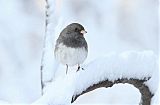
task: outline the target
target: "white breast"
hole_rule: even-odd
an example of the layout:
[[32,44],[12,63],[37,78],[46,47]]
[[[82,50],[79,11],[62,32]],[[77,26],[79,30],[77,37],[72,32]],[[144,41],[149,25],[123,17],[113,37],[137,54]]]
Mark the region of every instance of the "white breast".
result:
[[65,65],[66,64],[70,65],[68,66],[73,66],[77,64],[82,64],[86,58],[88,53],[83,46],[83,48],[76,48],[66,47],[65,45],[61,44],[59,44],[58,47],[57,51],[55,51],[55,56],[58,61]]

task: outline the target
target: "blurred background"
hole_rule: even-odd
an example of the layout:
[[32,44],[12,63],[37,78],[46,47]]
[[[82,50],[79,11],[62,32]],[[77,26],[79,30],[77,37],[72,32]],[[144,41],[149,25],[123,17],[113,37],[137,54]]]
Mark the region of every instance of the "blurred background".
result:
[[[89,62],[94,59],[98,57],[106,54],[112,52],[121,52],[129,50],[143,51],[144,50],[151,50],[158,55],[158,0],[94,0],[56,0],[58,4],[56,7],[58,11],[59,17],[58,23],[56,29],[55,35],[57,38],[59,34],[64,27],[72,22],[78,22],[82,24],[88,32],[85,37],[88,43],[89,47],[89,54],[86,62]],[[43,45],[43,41],[45,30],[45,0],[0,0],[0,64],[0,100],[4,100],[13,103],[31,103],[40,97],[40,65]]]

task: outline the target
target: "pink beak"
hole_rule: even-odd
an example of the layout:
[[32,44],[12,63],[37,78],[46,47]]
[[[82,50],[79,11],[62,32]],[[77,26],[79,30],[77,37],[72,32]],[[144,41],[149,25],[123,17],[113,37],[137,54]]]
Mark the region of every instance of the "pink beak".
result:
[[80,33],[85,34],[88,32],[84,30],[81,30]]

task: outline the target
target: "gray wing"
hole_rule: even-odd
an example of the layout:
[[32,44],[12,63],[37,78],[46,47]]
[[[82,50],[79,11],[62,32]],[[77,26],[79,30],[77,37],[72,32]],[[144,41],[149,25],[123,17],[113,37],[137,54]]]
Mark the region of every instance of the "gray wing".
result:
[[58,49],[59,43],[60,45],[62,43],[60,35],[56,41],[56,43],[54,51],[54,55],[55,57],[55,53]]

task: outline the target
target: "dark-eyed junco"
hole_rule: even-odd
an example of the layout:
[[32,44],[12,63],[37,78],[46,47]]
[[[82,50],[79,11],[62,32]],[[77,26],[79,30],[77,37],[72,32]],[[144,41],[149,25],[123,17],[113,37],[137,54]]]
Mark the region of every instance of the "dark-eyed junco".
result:
[[86,58],[88,53],[88,46],[86,41],[84,37],[84,34],[87,33],[84,28],[83,26],[78,23],[73,23],[67,26],[67,27],[63,29],[58,38],[56,42],[54,53],[55,54],[55,58],[61,63],[67,66],[66,70],[66,74],[67,74],[68,68],[68,66],[73,66],[77,65],[77,72],[80,68],[80,64],[82,64]]

